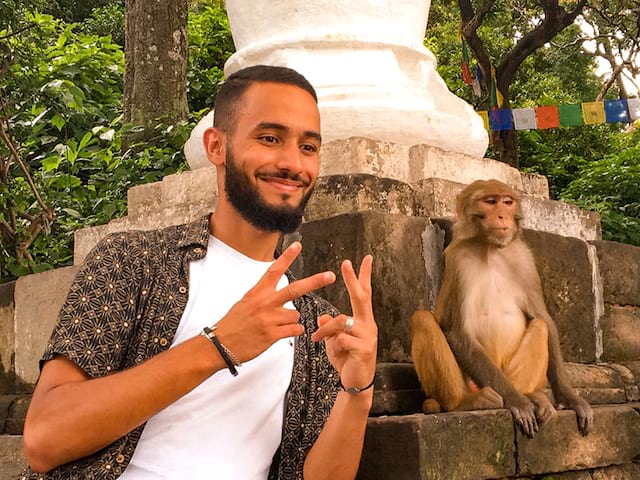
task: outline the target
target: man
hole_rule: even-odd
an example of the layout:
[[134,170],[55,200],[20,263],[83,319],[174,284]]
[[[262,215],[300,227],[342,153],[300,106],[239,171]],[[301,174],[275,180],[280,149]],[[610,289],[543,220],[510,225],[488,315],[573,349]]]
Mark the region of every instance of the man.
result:
[[280,234],[296,229],[319,172],[320,122],[315,92],[304,77],[286,68],[258,66],[238,71],[225,82],[216,98],[214,127],[205,132],[204,143],[208,157],[217,170],[219,201],[214,214],[191,224],[150,232],[131,232],[109,236],[91,252],[73,284],[41,364],[42,368],[24,427],[25,452],[31,468],[24,478],[149,480],[154,479],[348,479],[356,476],[371,400],[378,334],[371,305],[371,256],[365,256],[357,276],[349,260],[340,268],[351,299],[353,318],[341,314],[310,292],[336,281],[332,271],[293,281],[285,273],[302,248],[296,241],[274,261],[274,253]]

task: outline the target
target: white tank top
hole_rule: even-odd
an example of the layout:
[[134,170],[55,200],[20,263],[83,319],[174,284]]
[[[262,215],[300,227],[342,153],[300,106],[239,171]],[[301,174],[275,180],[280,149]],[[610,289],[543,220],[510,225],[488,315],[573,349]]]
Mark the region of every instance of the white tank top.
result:
[[[292,375],[294,348],[294,339],[284,339],[277,342],[262,354],[238,368],[239,376],[233,377],[227,369],[221,370],[183,397],[151,418],[147,422],[130,463],[120,480],[266,480],[274,453],[280,445],[284,410],[284,400]],[[206,257],[190,263],[189,271],[190,285],[189,298],[174,339],[174,346],[200,333],[203,327],[215,324],[258,280],[266,271],[272,262],[259,262],[244,256],[211,235]],[[277,286],[279,290],[289,283],[284,275]],[[293,304],[289,302],[284,306],[293,309]]]

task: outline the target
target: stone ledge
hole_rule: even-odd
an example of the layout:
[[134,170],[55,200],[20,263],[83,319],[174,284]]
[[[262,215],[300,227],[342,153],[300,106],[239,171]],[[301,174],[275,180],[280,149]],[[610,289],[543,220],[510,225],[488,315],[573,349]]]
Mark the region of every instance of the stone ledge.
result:
[[[635,371],[626,365],[608,364],[589,365],[574,363],[567,363],[567,369],[570,382],[579,394],[593,405],[616,404],[625,404],[629,402],[635,402],[639,401],[640,373],[640,361]],[[374,400],[371,416],[409,414],[422,412],[422,403],[425,398],[412,363],[388,363],[382,362],[377,364]],[[547,389],[547,394],[551,397],[551,391]]]
[[0,435],[0,479],[12,479],[18,477],[26,465],[26,461],[24,455],[22,445],[22,435]]
[[369,418],[364,451],[358,476],[359,480],[390,478],[397,480],[441,480],[446,479],[471,480],[535,475],[629,464],[640,454],[640,416],[638,404],[599,406],[594,408],[595,419],[593,431],[586,438],[578,433],[575,412],[560,410],[557,416],[542,427],[533,439],[528,439],[515,429],[511,414],[506,410],[493,410],[470,412],[460,412],[432,415],[419,414],[395,417]]
[[15,294],[15,365],[16,382],[20,389],[19,393],[30,391],[28,385],[34,385],[39,375],[39,369],[38,362],[45,348],[58,316],[60,310],[66,298],[68,290],[79,268],[75,267],[66,267],[22,277],[16,281]]

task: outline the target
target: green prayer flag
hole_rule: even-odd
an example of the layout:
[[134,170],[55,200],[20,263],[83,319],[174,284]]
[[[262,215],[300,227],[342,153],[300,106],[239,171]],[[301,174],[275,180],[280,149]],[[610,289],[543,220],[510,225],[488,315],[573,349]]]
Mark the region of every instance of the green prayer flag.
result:
[[583,122],[582,108],[581,104],[567,104],[563,105],[559,105],[560,125],[565,126],[576,126],[583,125],[584,121]]

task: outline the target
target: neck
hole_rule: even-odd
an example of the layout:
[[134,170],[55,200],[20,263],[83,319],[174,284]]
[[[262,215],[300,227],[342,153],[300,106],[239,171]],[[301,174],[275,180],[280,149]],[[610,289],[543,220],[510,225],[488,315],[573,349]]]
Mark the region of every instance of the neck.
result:
[[209,224],[209,232],[218,239],[244,255],[255,260],[262,261],[272,261],[274,258],[274,252],[281,234],[278,232],[267,232],[256,228],[241,217],[233,208],[225,204],[219,206],[211,217]]

